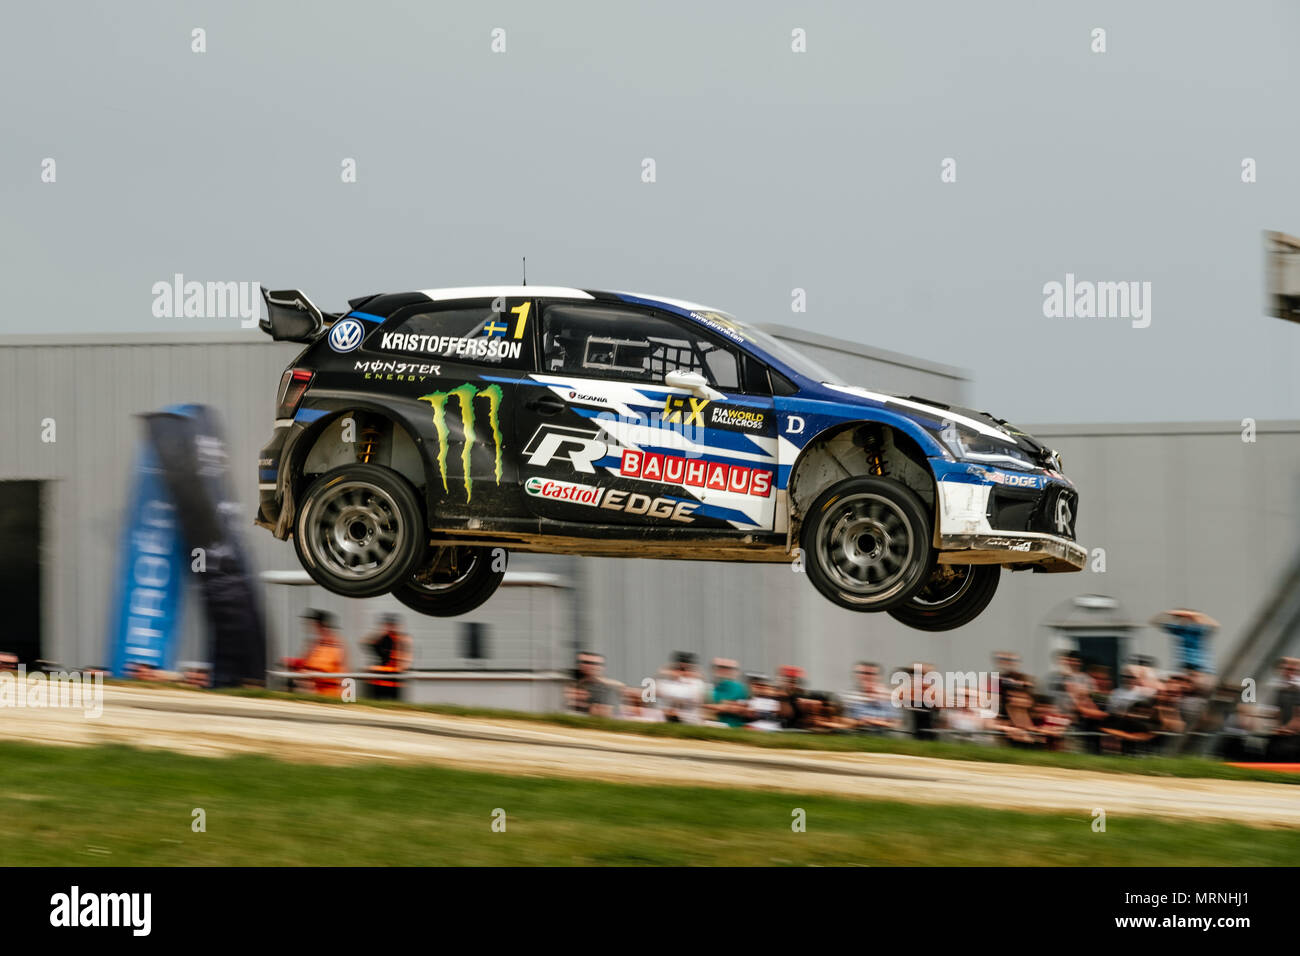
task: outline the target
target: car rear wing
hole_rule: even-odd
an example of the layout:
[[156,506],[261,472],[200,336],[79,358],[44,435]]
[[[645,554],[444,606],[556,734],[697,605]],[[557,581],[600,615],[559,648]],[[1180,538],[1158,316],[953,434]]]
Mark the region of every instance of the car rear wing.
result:
[[298,290],[286,290],[272,291],[262,288],[262,294],[267,308],[267,317],[259,322],[259,327],[276,341],[309,342],[314,341],[325,327],[333,322],[338,316],[321,312],[304,293]]

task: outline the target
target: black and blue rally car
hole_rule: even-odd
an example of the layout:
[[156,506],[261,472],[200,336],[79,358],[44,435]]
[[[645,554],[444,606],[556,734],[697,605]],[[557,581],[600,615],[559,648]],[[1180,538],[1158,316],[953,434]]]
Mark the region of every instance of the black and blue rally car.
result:
[[714,309],[668,298],[566,288],[521,286],[437,289],[353,298],[344,314],[323,313],[299,291],[264,291],[269,335],[305,345],[280,382],[274,435],[259,458],[259,525],[294,543],[302,564],[315,581],[335,593],[361,597],[391,592],[407,606],[430,615],[463,614],[489,599],[502,579],[507,551],[734,561],[795,562],[828,599],[848,609],[887,613],[916,629],[948,630],[974,619],[992,599],[1002,570],[1079,571],[1087,553],[1074,539],[1079,499],[1055,452],[1007,423],[980,412],[848,384],[765,332]]

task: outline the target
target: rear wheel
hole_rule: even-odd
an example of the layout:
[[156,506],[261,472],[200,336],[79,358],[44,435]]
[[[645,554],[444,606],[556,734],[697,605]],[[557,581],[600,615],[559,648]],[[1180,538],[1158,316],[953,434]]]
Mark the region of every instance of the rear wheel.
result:
[[302,566],[318,584],[330,591],[350,597],[367,597],[386,593],[409,576],[423,557],[427,536],[422,509],[415,492],[405,478],[390,469],[359,463],[339,467],[314,480],[302,497],[295,522],[294,543]]
[[853,610],[873,612],[887,610],[908,600],[927,581],[932,563],[931,524],[923,504],[909,488],[889,478],[863,476],[845,479],[829,487],[811,504],[800,538],[808,575],[819,591],[834,603]]
[[392,591],[392,596],[409,608],[422,614],[441,617],[456,616],[476,609],[488,600],[499,587],[504,576],[504,549],[480,547],[475,548],[447,546],[432,548],[425,563]]
[[1001,566],[993,564],[977,565],[937,565],[924,587],[903,604],[889,610],[889,614],[897,620],[913,628],[926,631],[944,631],[961,627],[976,618],[988,606],[996,591],[1000,580]]

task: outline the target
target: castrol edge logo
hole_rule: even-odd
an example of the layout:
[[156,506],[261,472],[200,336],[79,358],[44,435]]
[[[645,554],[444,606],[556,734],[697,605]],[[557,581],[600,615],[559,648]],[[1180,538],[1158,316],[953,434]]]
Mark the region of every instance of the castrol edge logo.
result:
[[594,506],[599,506],[604,489],[599,487],[545,479],[538,477],[531,477],[525,483],[525,492],[531,496]]
[[530,477],[523,485],[527,494],[549,500],[604,509],[634,515],[639,515],[687,523],[693,522],[692,513],[699,508],[699,503],[663,497],[654,497],[638,493],[536,477]]

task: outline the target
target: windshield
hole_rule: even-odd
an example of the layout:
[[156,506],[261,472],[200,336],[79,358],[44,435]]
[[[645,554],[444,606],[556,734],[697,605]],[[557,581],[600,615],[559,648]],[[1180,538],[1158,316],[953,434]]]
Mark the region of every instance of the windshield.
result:
[[783,341],[764,331],[755,327],[736,322],[737,326],[745,337],[751,341],[797,373],[820,383],[843,383],[843,377],[823,367]]

